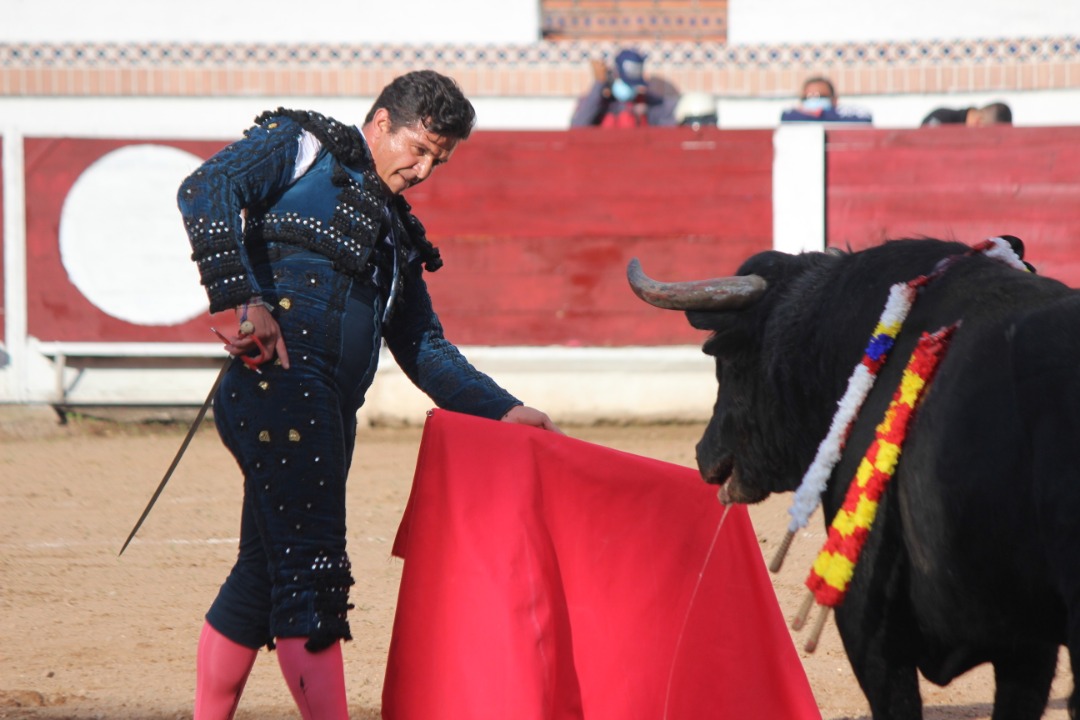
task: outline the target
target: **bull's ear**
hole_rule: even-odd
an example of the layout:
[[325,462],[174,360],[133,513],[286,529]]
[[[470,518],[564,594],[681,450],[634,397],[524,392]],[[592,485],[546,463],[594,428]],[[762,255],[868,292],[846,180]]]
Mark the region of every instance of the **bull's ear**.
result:
[[730,318],[724,313],[701,311],[687,311],[685,314],[690,325],[694,328],[699,330],[716,331],[726,324],[730,324]]
[[688,310],[685,314],[690,325],[696,329],[710,331],[716,333],[722,333],[734,332],[739,328],[747,324],[750,319],[746,313],[723,311],[695,310]]
[[734,354],[747,347],[751,341],[751,336],[746,326],[744,319],[737,314],[700,311],[687,311],[686,316],[691,325],[697,329],[711,331],[711,335],[704,344],[703,350],[706,354],[716,357]]

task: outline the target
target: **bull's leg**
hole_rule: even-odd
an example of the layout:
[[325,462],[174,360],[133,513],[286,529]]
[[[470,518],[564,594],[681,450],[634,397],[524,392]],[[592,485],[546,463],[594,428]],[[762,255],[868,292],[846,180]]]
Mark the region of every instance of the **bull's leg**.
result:
[[993,662],[996,686],[993,712],[991,720],[1037,720],[1042,717],[1048,701],[1051,684],[1055,673],[1057,661],[1057,645],[1043,645],[1027,651],[1013,650],[1008,653],[1008,657],[998,659]]
[[1080,720],[1080,629],[1076,620],[1071,619],[1069,625],[1069,641],[1068,646],[1070,661],[1073,677],[1073,687],[1068,702],[1069,719],[1074,720]]
[[[1029,316],[1018,326],[1012,342],[1016,393],[1025,435],[1031,442],[1033,495],[1044,553],[1050,562],[1054,583],[1062,601],[1063,618],[1067,621],[1067,642],[1074,679],[1080,672],[1080,576],[1077,572],[1077,559],[1080,548],[1080,528],[1076,521],[1080,514],[1080,472],[1076,458],[1075,439],[1080,431],[1080,336],[1064,330],[1073,328],[1080,317],[1080,300],[1073,296]],[[1074,687],[1068,702],[1069,718],[1080,718],[1080,698],[1074,680]],[[1051,615],[1051,622],[1056,625],[1056,618]]]
[[838,608],[836,615],[839,631],[855,675],[870,705],[873,720],[923,720],[922,703],[915,657],[915,649],[919,633],[905,610],[883,596],[875,594],[878,603],[876,608],[864,607],[865,599],[861,594],[849,595],[844,607]]
[[891,665],[886,663],[877,668],[872,664],[861,674],[857,673],[858,679],[870,704],[873,720],[923,720],[922,703],[916,669],[913,665]]
[[917,665],[923,640],[908,594],[907,560],[898,528],[894,498],[887,494],[882,501],[875,527],[865,546],[848,592],[835,613],[838,628],[855,675],[871,707],[873,720],[923,720]]

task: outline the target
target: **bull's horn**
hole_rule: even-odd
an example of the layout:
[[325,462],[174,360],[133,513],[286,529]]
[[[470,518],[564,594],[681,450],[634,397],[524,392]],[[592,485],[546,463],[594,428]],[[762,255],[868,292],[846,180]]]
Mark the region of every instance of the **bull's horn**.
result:
[[696,281],[663,283],[655,281],[645,275],[637,258],[633,258],[628,265],[627,276],[631,287],[637,296],[647,303],[660,308],[678,310],[732,310],[741,308],[757,299],[766,290],[767,282],[759,275],[735,276]]

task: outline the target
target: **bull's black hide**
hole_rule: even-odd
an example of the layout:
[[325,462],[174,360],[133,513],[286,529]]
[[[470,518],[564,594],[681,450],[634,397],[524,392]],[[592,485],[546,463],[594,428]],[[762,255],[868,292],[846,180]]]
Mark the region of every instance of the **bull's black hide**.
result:
[[[919,293],[891,355],[864,404],[821,502],[829,523],[887,407],[919,334],[961,321],[948,352],[920,406],[847,595],[835,614],[842,641],[876,720],[916,720],[922,717],[917,671],[941,686],[980,663],[993,663],[996,680],[993,719],[1036,720],[1044,711],[1060,645],[1067,644],[1075,668],[1080,654],[1080,291],[981,255],[962,258]],[[891,285],[931,272],[941,259],[970,250],[965,244],[903,239],[857,253],[789,255],[770,251],[750,258],[737,273],[763,277],[766,289],[739,310],[688,310],[690,324],[711,333],[704,350],[716,358],[719,393],[711,422],[696,450],[704,479],[727,486],[727,496],[739,502],[758,502],[772,492],[794,491],[826,434],[837,403],[879,317]],[[1079,705],[1075,691],[1068,704],[1074,718]]]

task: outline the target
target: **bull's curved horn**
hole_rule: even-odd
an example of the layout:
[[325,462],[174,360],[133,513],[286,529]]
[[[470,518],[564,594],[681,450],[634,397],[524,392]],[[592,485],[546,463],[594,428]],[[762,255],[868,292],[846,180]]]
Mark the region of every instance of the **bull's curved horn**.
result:
[[732,310],[739,309],[756,300],[765,290],[767,286],[765,279],[758,275],[736,276],[695,281],[663,283],[655,281],[645,275],[637,258],[633,258],[628,265],[627,275],[630,286],[638,297],[647,303],[660,308],[679,310]]

